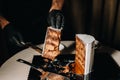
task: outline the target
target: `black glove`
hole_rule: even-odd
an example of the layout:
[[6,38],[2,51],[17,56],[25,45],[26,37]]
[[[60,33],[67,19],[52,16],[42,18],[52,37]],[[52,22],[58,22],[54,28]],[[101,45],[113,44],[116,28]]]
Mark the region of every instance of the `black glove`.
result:
[[25,44],[22,36],[19,32],[14,29],[12,24],[7,24],[9,25],[5,26],[5,29],[4,27],[3,32],[5,32],[5,34],[8,40],[8,44],[9,44],[20,47],[24,47],[24,43]]
[[64,17],[62,11],[58,10],[51,10],[53,11],[49,12],[48,19],[48,24],[53,27],[59,29],[63,28],[64,26]]

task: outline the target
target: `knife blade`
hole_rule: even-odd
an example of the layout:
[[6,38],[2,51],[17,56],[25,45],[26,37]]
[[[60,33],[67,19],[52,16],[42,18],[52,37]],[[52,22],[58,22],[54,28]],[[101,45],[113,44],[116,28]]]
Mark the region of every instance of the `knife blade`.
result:
[[32,48],[37,51],[37,52],[42,53],[42,49],[38,47],[37,46],[32,44],[33,43],[28,42],[24,44],[26,45],[25,46],[31,47]]
[[36,66],[31,63],[27,61],[22,59],[18,59],[17,61],[21,63],[23,63],[27,65],[32,67],[33,68],[37,70],[39,69],[38,66]]

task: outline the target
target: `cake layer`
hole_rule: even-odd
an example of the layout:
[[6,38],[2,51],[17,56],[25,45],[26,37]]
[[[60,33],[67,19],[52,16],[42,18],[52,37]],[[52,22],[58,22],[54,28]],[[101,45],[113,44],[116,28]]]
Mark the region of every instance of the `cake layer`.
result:
[[61,37],[61,30],[60,29],[56,29],[51,27],[48,27],[47,30],[44,44],[43,50],[42,54],[43,52],[43,57],[53,60],[54,60],[55,57],[60,54],[59,48]]
[[76,39],[76,43],[75,58],[75,66],[74,70],[76,74],[80,74],[85,75],[90,73],[92,68],[93,61],[94,57],[94,42],[95,40],[93,36],[85,34],[76,34],[75,39]]
[[76,49],[75,62],[75,73],[80,74],[84,74],[85,64],[85,45],[83,43],[79,38],[79,37],[76,36]]

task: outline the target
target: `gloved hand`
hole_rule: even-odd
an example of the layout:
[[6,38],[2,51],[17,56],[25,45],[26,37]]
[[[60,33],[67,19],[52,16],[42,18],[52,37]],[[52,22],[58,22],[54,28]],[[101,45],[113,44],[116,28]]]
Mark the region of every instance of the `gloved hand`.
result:
[[8,26],[7,24],[3,30],[4,34],[5,33],[8,40],[8,45],[9,43],[15,46],[22,47],[24,47],[25,42],[24,41],[22,36],[19,32],[14,29],[12,24],[8,24]]
[[48,24],[53,27],[58,29],[62,29],[64,26],[64,17],[62,11],[58,10],[51,10],[53,11],[49,12],[48,19]]

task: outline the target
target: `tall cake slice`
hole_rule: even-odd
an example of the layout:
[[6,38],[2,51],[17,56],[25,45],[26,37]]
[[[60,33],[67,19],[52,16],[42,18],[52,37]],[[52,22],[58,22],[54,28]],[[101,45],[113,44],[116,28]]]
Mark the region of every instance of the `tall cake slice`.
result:
[[45,41],[44,44],[43,49],[42,56],[51,60],[54,60],[56,56],[60,54],[59,48],[61,37],[61,29],[51,28],[53,27],[48,27],[46,33]]
[[91,71],[93,63],[94,55],[94,42],[95,40],[93,36],[85,34],[76,34],[76,38],[75,36],[76,42],[76,48],[75,52],[76,50],[75,55],[75,66],[74,70],[76,74],[85,75],[89,74]]

